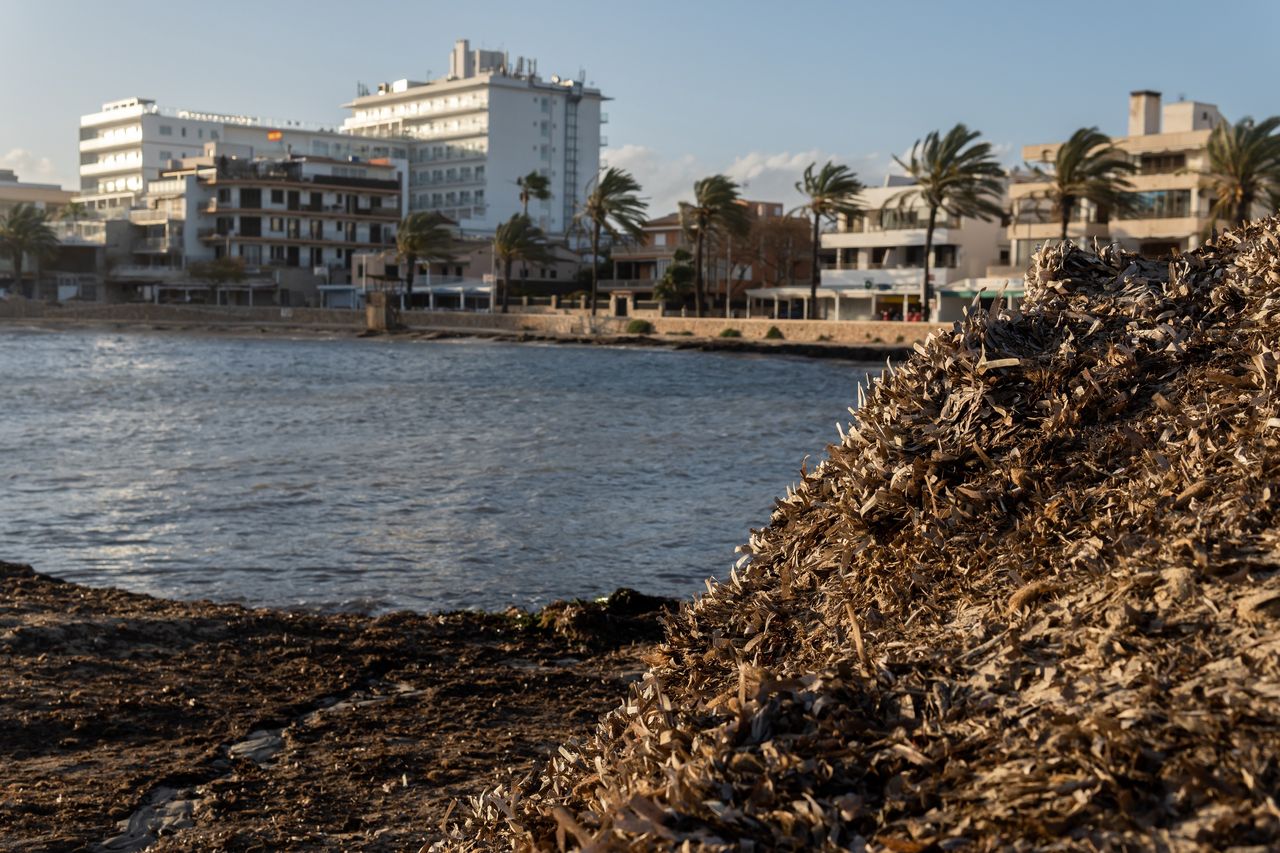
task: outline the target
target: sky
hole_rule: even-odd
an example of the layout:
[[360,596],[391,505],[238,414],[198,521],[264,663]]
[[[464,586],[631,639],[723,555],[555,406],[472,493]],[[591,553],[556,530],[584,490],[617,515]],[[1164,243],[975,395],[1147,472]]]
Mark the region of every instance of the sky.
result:
[[867,184],[877,184],[918,137],[961,121],[981,131],[1008,164],[1017,164],[1025,144],[1064,139],[1078,127],[1096,125],[1111,135],[1125,134],[1129,90],[1158,89],[1168,102],[1182,97],[1215,103],[1229,119],[1280,114],[1280,1],[1242,0],[1219,5],[1200,2],[1003,2],[920,0],[913,2],[698,0],[633,2],[558,0],[554,3],[403,0],[178,3],[147,0],[0,0],[0,168],[16,169],[21,179],[77,186],[78,119],[108,101],[139,95],[173,107],[339,124],[358,83],[441,76],[455,38],[538,60],[541,75],[576,76],[579,70],[608,96],[605,159],[636,174],[656,215],[673,210],[699,177],[722,172],[744,183],[747,198],[794,203],[794,184],[807,163],[831,159],[851,166]]

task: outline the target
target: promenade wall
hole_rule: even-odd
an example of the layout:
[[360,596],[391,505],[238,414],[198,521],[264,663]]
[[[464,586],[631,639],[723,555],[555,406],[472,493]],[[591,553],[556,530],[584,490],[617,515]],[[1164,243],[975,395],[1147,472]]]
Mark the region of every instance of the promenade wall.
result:
[[[60,305],[17,299],[0,302],[0,319],[28,319],[178,325],[222,325],[237,324],[299,326],[346,329],[364,329],[365,312],[340,309],[219,306],[135,303],[131,304],[66,303]],[[788,341],[806,343],[825,341],[844,344],[909,344],[925,339],[931,331],[946,326],[926,323],[723,318],[657,317],[645,318],[654,328],[653,334],[717,337],[727,328],[737,329],[743,339],[764,339],[769,329],[776,326]],[[401,314],[402,323],[416,329],[451,329],[480,332],[491,331],[576,336],[624,334],[630,318],[600,315],[593,319],[580,310],[561,313],[487,313],[444,311],[406,311]]]

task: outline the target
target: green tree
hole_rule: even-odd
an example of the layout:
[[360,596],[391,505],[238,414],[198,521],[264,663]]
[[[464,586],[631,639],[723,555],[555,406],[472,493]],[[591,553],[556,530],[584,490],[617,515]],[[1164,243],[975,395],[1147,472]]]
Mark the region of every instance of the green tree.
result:
[[1038,197],[1049,201],[1061,227],[1061,241],[1066,242],[1071,213],[1082,200],[1119,212],[1131,208],[1130,195],[1133,187],[1126,177],[1138,168],[1123,151],[1113,145],[1111,139],[1093,126],[1078,130],[1058,148],[1051,171],[1047,172],[1039,166],[1030,166],[1033,176],[1049,185]]
[[855,216],[864,212],[860,202],[860,194],[865,188],[854,172],[843,166],[829,161],[815,174],[816,162],[806,168],[802,180],[796,183],[796,191],[809,200],[792,212],[804,211],[812,220],[812,267],[808,311],[811,316],[816,304],[816,291],[820,283],[819,249],[821,224],[823,220],[833,222],[842,216],[847,217]]
[[551,198],[549,178],[536,170],[516,179],[516,184],[520,188],[519,197],[522,207],[522,213],[527,216],[529,203],[531,199],[546,200]]
[[509,220],[498,227],[495,233],[493,248],[495,259],[503,271],[501,287],[501,305],[503,313],[507,313],[511,279],[511,270],[515,261],[539,263],[549,261],[551,256],[546,243],[545,234],[524,214],[515,214]]
[[1203,172],[1207,186],[1215,199],[1211,211],[1214,218],[1233,225],[1249,220],[1263,203],[1273,211],[1280,205],[1280,138],[1275,132],[1280,125],[1280,117],[1271,117],[1256,123],[1248,116],[1233,124],[1223,121],[1212,131],[1207,146],[1207,169]]
[[693,238],[694,252],[694,288],[695,316],[702,317],[706,262],[706,244],[713,234],[743,237],[750,231],[751,215],[739,196],[739,184],[724,175],[718,174],[697,181],[694,186],[694,202],[680,202],[680,217],[682,229]]
[[247,278],[244,259],[236,257],[219,257],[210,261],[192,263],[188,265],[187,274],[190,278],[207,281],[215,304],[219,302],[218,294],[219,288],[231,283],[242,282]]
[[576,217],[589,228],[593,264],[591,284],[591,315],[595,317],[599,274],[599,245],[602,234],[606,233],[615,241],[627,238],[637,241],[642,240],[647,202],[639,197],[641,187],[630,173],[616,167],[609,167],[594,178],[584,202]]
[[991,221],[1002,217],[1003,209],[999,201],[1004,192],[1004,171],[998,163],[989,142],[975,142],[982,134],[959,123],[944,135],[935,130],[914,144],[907,161],[893,157],[913,180],[915,184],[890,200],[904,207],[914,200],[919,200],[928,210],[921,295],[923,320],[929,321],[932,293],[929,270],[937,214],[940,209],[955,218],[969,217]]
[[52,256],[59,246],[59,242],[53,230],[49,227],[46,213],[27,203],[21,203],[14,206],[6,216],[0,218],[0,252],[8,256],[13,266],[15,288],[21,290],[24,264],[24,258],[29,257],[38,263]]
[[397,228],[396,239],[397,257],[405,267],[407,302],[411,307],[416,266],[420,262],[448,261],[453,259],[454,237],[447,220],[443,215],[436,212],[419,211],[408,215],[402,219]]
[[662,302],[673,301],[683,303],[691,291],[695,273],[691,262],[693,256],[683,248],[677,248],[673,254],[671,262],[653,290],[653,296]]

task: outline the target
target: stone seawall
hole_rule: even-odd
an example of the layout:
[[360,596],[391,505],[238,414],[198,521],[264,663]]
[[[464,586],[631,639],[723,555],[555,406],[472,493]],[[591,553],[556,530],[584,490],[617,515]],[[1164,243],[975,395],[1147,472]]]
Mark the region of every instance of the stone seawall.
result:
[[[0,302],[0,319],[187,325],[270,325],[363,330],[365,323],[365,312],[339,309],[147,304],[55,304],[14,299]],[[737,330],[743,339],[762,340],[775,325],[789,342],[806,343],[869,344],[908,345],[925,339],[929,333],[944,326],[936,324],[895,322],[746,319],[669,317],[645,319],[652,324],[654,336],[671,335],[716,338],[728,327]],[[405,311],[400,318],[409,328],[489,332],[529,333],[565,336],[615,335],[625,333],[630,318],[599,315],[593,319],[584,312],[546,313],[485,313],[434,311]]]

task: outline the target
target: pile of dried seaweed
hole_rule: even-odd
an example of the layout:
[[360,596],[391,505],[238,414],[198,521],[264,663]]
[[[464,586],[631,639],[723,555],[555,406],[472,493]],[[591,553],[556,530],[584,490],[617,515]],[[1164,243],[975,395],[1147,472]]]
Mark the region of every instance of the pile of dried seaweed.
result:
[[1266,848],[1280,844],[1280,536],[1273,508],[1280,484],[1280,218],[1232,231],[1172,262],[1152,262],[1115,250],[1045,249],[1033,263],[1021,312],[973,313],[951,332],[936,334],[905,364],[874,383],[842,443],[777,506],[769,527],[754,534],[738,572],[677,614],[646,678],[586,745],[564,749],[539,778],[483,796],[450,832],[464,846],[632,848],[854,849]]

